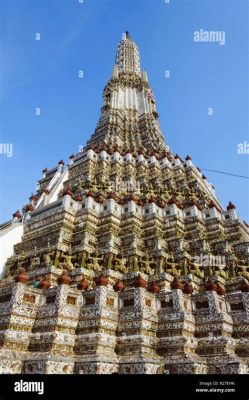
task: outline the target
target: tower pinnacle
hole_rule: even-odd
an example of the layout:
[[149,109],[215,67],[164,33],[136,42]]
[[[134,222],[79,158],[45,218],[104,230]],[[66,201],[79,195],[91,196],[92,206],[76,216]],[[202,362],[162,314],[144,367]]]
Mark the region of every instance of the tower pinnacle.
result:
[[128,40],[132,40],[132,39],[128,31],[125,32],[126,38]]
[[128,31],[127,31],[122,35],[122,39],[119,43],[117,50],[116,59],[116,63],[120,72],[136,73],[140,76],[141,75],[140,62],[139,51],[137,46],[133,40],[132,39]]
[[101,109],[101,114],[99,122],[95,131],[88,142],[93,146],[101,147],[104,141],[110,145],[118,144],[120,147],[132,149],[137,151],[143,147],[145,152],[153,150],[160,151],[167,148],[159,125],[155,99],[153,92],[149,84],[146,72],[141,70],[140,63],[139,51],[137,46],[127,30],[122,36],[122,40],[119,42],[116,55],[116,62],[113,69],[112,77],[107,83],[103,92],[103,105]]

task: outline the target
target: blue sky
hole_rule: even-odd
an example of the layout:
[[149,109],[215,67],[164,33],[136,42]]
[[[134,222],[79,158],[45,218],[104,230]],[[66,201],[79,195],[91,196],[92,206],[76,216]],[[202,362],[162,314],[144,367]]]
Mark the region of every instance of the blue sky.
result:
[[[41,176],[41,169],[54,167],[61,158],[67,162],[69,156],[78,150],[79,145],[84,145],[96,126],[102,103],[102,91],[111,74],[115,57],[116,47],[124,31],[128,30],[139,47],[142,67],[147,71],[150,83],[155,93],[161,128],[171,149],[184,158],[188,153],[197,165],[203,168],[225,171],[248,176],[248,155],[236,152],[238,143],[248,141],[249,80],[248,43],[248,1],[213,0],[191,1],[171,0],[169,4],[162,0],[128,0],[124,1],[86,0],[82,3],[77,0],[0,0],[1,67],[0,142],[13,144],[13,157],[0,154],[0,222],[11,218],[12,213],[27,203],[31,192],[35,192],[35,183]],[[218,196],[225,206],[229,200],[235,203],[242,219],[248,220],[249,202],[248,180],[210,172],[204,173],[215,186]],[[225,31],[225,45],[215,43],[193,42],[194,31],[201,29],[212,31]],[[41,107],[41,116],[35,116],[35,107]],[[84,70],[84,79],[78,77],[78,70]],[[214,115],[208,116],[208,107],[213,107]],[[165,78],[165,70],[170,70],[170,79]],[[40,33],[41,41],[35,40],[35,33]]]

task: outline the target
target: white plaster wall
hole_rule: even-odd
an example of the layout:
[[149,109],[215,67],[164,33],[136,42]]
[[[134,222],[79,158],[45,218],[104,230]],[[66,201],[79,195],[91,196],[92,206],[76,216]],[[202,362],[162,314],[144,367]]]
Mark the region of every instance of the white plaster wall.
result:
[[127,87],[121,88],[119,87],[117,92],[113,92],[111,102],[111,108],[126,109],[124,108],[130,109],[134,109],[138,110],[139,114],[142,114],[150,111],[149,107],[148,102],[143,91],[139,91],[135,88],[131,88]]
[[41,207],[52,203],[58,199],[58,196],[60,191],[63,187],[63,183],[68,179],[68,168],[66,167],[63,173],[57,172],[51,181],[48,186],[48,188],[50,191],[49,195],[42,194],[37,203],[36,208],[36,209]]
[[24,224],[20,223],[13,223],[13,224],[0,231],[0,277],[2,277],[7,259],[14,254],[14,245],[20,242],[22,237],[24,228]]
[[59,193],[63,187],[63,183],[68,179],[68,168],[65,169],[65,170],[54,186],[49,195],[48,204],[50,204],[57,200],[58,200]]

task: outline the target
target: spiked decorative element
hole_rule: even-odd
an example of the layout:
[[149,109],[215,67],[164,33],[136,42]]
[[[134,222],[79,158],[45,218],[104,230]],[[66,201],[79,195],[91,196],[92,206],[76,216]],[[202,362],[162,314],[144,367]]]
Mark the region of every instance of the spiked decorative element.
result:
[[49,280],[48,276],[45,276],[44,279],[39,282],[38,287],[38,288],[43,289],[48,289],[51,285],[50,281]]
[[152,293],[156,294],[159,293],[160,289],[160,288],[156,282],[154,281],[150,283],[148,287],[148,290]]
[[177,276],[178,275],[175,275],[173,280],[170,284],[171,289],[173,290],[178,289],[183,290],[184,286],[184,285],[179,279]]
[[235,209],[236,208],[234,204],[230,201],[229,202],[229,203],[227,207],[227,210]]
[[145,288],[147,287],[147,282],[142,278],[140,274],[134,279],[133,285],[134,287]]
[[68,275],[68,272],[67,271],[63,271],[63,272],[60,277],[58,277],[57,281],[59,285],[65,284],[66,285],[70,285],[71,281],[71,279]]
[[226,292],[226,289],[218,283],[217,283],[216,287],[217,293],[218,294],[222,296],[224,296]]
[[101,274],[95,281],[97,287],[98,286],[108,286],[109,281],[108,277],[105,276]]
[[88,281],[84,278],[82,278],[81,281],[78,282],[77,287],[79,290],[83,291],[88,289],[89,285]]
[[188,294],[192,294],[194,289],[193,288],[192,284],[190,282],[186,281],[183,288],[183,293]]
[[211,277],[210,276],[204,284],[204,288],[207,290],[205,291],[216,291],[217,289],[217,284],[212,281]]
[[21,214],[18,209],[14,214],[13,212],[13,218],[19,219],[20,217],[21,219]]
[[123,282],[123,281],[118,280],[120,281],[116,282],[114,286],[113,287],[114,291],[117,292],[123,292],[125,288],[125,286]]
[[29,281],[29,277],[27,273],[24,268],[20,268],[18,275],[15,278],[15,282],[20,283],[27,283]]

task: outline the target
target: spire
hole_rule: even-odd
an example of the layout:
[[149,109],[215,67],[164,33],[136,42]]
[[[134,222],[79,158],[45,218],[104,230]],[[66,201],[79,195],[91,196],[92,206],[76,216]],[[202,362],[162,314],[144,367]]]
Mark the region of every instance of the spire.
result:
[[140,62],[139,51],[137,46],[133,40],[132,39],[128,31],[127,31],[122,35],[122,39],[119,43],[117,50],[116,59],[116,63],[118,66],[118,70],[121,72],[135,73],[141,76]]
[[149,151],[166,149],[163,136],[158,121],[158,114],[156,110],[156,101],[152,90],[149,84],[146,72],[140,70],[140,62],[139,51],[137,46],[131,37],[128,31],[122,34],[122,39],[118,44],[116,56],[116,62],[114,66],[111,79],[107,83],[103,92],[103,105],[101,109],[101,115],[95,131],[87,143],[100,148],[105,141],[110,146],[118,146],[136,151],[143,148]]
[[126,31],[124,35],[124,38],[127,40],[131,40],[132,42],[132,39],[128,31]]

